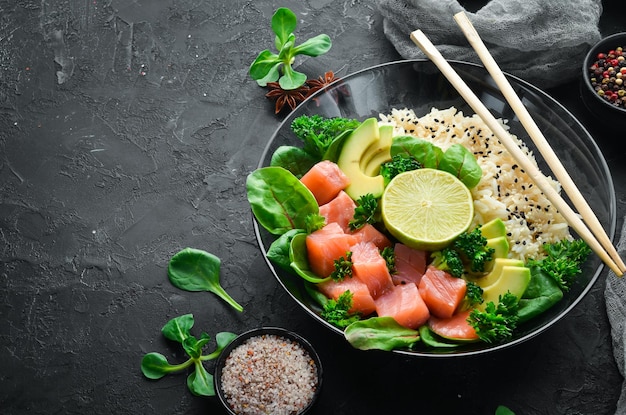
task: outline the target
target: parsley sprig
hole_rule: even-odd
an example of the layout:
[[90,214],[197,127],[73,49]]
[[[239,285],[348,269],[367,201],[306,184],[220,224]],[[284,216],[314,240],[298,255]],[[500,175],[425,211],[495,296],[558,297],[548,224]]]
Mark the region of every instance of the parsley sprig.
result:
[[361,196],[357,201],[357,205],[352,219],[349,223],[350,230],[356,230],[361,228],[367,224],[373,224],[376,220],[376,214],[378,207],[378,200],[370,192]]
[[517,314],[518,306],[518,298],[509,292],[500,296],[497,306],[494,302],[487,303],[484,311],[477,309],[471,311],[468,321],[474,328],[480,339],[488,343],[496,343],[510,338],[513,334],[513,332],[517,326],[518,318]]
[[343,256],[336,260],[334,260],[334,271],[330,275],[331,279],[337,281],[341,281],[347,277],[352,277],[352,266],[353,264],[351,260],[352,252],[349,250],[344,258]]
[[337,327],[344,328],[348,326],[352,323],[360,320],[360,315],[357,313],[349,313],[352,306],[352,299],[353,295],[348,289],[336,299],[338,300],[330,299],[324,304],[324,308],[321,314],[322,318],[323,318],[330,323],[336,325]]
[[582,272],[581,267],[591,252],[591,248],[580,238],[575,240],[564,240],[550,244],[544,244],[543,249],[547,256],[539,260],[528,260],[528,266],[537,266],[552,278],[563,291],[568,291],[576,276]]

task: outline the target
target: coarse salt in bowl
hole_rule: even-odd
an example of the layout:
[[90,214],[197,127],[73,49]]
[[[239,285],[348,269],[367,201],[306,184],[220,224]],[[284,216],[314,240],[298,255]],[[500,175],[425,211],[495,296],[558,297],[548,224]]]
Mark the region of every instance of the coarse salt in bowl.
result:
[[234,415],[271,414],[298,415],[304,414],[312,407],[321,389],[322,377],[322,365],[319,357],[309,342],[296,333],[278,327],[264,327],[251,330],[240,335],[223,350],[217,362],[214,376],[218,398],[229,413]]

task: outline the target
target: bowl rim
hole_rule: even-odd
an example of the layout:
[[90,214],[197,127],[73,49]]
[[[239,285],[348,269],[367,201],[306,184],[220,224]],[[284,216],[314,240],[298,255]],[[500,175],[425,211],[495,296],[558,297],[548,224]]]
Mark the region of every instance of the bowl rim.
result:
[[[413,357],[430,358],[454,358],[476,356],[511,348],[532,339],[545,332],[560,321],[585,298],[595,284],[605,268],[602,261],[585,287],[573,302],[551,320],[529,333],[505,343],[478,350],[472,350],[456,351],[452,353],[427,353],[418,351],[395,349],[390,352]],[[505,77],[516,82],[557,107],[562,113],[570,118],[570,122],[584,132],[589,145],[594,152],[602,156],[598,161],[607,177],[607,184],[610,196],[609,228],[606,233],[612,241],[614,239],[617,223],[616,198],[613,179],[606,160],[596,142],[589,132],[575,116],[568,109],[547,93],[530,83],[516,76],[505,72]],[[339,83],[348,81],[364,73],[391,66],[431,62],[425,58],[414,59],[405,59],[381,63],[350,73],[345,76],[338,78],[330,84],[309,96],[284,118],[268,140],[261,155],[257,168],[263,167],[263,163],[271,150],[271,146],[279,132],[292,120],[292,114],[312,101]],[[277,274],[276,266],[268,259],[261,232],[261,227],[252,213],[253,227],[258,245],[261,250],[265,261],[274,277],[291,298],[307,313],[316,321],[337,334],[343,337],[343,331],[324,320],[293,294]],[[482,69],[488,74],[484,66],[476,63],[456,60],[447,60],[453,67],[466,66]]]
[[598,95],[592,86],[589,77],[588,71],[597,54],[617,39],[624,39],[624,46],[626,49],[626,32],[618,32],[603,38],[591,47],[583,60],[582,69],[582,81],[583,87],[588,93],[594,97],[593,100],[607,109],[615,112],[619,114],[626,115],[626,107],[618,107],[609,103]]
[[274,326],[262,326],[245,331],[236,337],[223,349],[215,363],[214,376],[214,380],[216,395],[224,408],[230,415],[238,415],[231,408],[221,386],[222,386],[221,378],[223,369],[226,361],[231,352],[237,347],[241,345],[247,340],[251,338],[266,334],[279,336],[294,341],[304,348],[316,365],[317,371],[317,387],[310,401],[297,415],[304,415],[311,409],[317,400],[321,391],[323,376],[323,368],[320,356],[309,341],[299,334],[291,330],[285,328]]

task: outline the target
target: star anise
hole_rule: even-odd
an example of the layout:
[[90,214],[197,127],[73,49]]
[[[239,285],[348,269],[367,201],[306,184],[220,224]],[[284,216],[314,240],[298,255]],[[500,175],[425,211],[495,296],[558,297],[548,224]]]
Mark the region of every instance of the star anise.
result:
[[269,91],[265,96],[276,101],[275,106],[275,114],[280,113],[287,104],[293,111],[298,104],[305,100],[308,95],[309,88],[306,84],[296,89],[288,90],[281,88],[278,82],[268,82],[267,85]]
[[335,78],[333,71],[329,71],[324,74],[317,79],[309,80],[305,81],[309,88],[308,92],[307,97],[311,95],[319,90],[324,88],[341,78]]

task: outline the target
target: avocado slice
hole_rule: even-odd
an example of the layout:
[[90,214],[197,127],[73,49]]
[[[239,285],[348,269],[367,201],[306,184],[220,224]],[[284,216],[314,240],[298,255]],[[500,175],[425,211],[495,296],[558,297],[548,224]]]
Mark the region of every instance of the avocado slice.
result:
[[381,196],[384,190],[384,180],[381,175],[371,176],[366,175],[361,169],[361,162],[368,148],[375,143],[378,143],[380,135],[378,123],[375,117],[364,120],[345,140],[338,158],[337,164],[342,171],[350,180],[350,184],[346,187],[345,191],[353,200],[357,200],[364,195],[370,193],[377,198]]
[[521,267],[524,266],[524,262],[521,260],[506,258],[496,258],[493,262],[493,266],[490,272],[484,276],[478,277],[468,277],[468,280],[474,282],[480,287],[484,289],[490,286],[494,283],[501,277],[502,271],[504,266],[517,266]]
[[509,253],[510,245],[506,236],[500,236],[496,237],[487,239],[487,247],[494,249],[492,260],[486,263],[485,262],[484,270],[488,272],[493,270],[494,265],[494,261],[499,258],[507,258]]
[[393,138],[393,126],[389,125],[381,125],[379,128],[379,142],[374,144],[369,148],[365,158],[361,163],[361,167],[365,174],[369,176],[375,176],[379,174],[381,164],[392,159],[390,151]]
[[505,236],[507,231],[504,223],[501,218],[496,218],[482,225],[480,229],[483,236],[487,239],[495,238]]
[[487,241],[487,247],[494,249],[493,258],[506,258],[508,255],[510,246],[508,240],[506,236],[498,236],[500,237],[488,238]]
[[336,162],[338,158],[344,143],[345,139],[352,133],[352,129],[346,130],[341,133],[332,140],[331,143],[325,152],[323,156],[323,160],[328,160],[334,162]]
[[531,277],[531,273],[529,268],[522,266],[516,266],[504,265],[500,273],[500,277],[491,285],[483,289],[483,296],[484,302],[477,308],[484,309],[489,302],[492,302],[497,305],[501,296],[509,292],[517,297],[518,299],[521,298],[529,284]]

